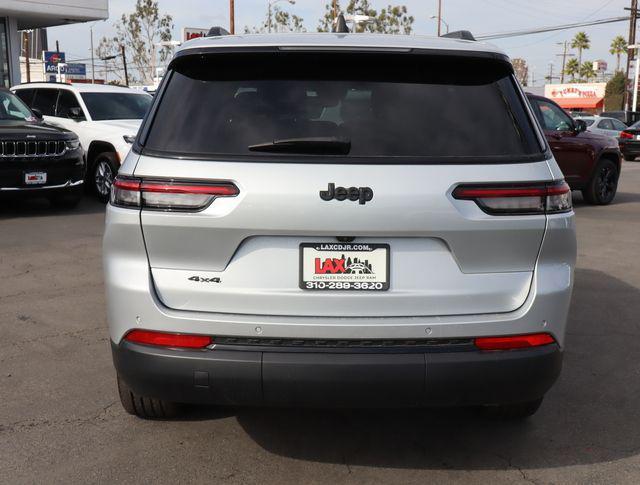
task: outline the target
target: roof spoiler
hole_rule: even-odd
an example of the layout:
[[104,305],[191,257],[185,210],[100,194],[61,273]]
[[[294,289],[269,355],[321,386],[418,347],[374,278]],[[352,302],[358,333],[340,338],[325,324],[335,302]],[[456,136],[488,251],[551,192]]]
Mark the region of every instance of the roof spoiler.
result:
[[229,31],[228,31],[222,27],[218,26],[215,26],[210,28],[206,36],[207,37],[215,37],[227,35],[230,35]]
[[441,36],[442,37],[455,39],[472,41],[476,41],[476,39],[470,31],[466,30],[460,30],[456,31],[450,32]]

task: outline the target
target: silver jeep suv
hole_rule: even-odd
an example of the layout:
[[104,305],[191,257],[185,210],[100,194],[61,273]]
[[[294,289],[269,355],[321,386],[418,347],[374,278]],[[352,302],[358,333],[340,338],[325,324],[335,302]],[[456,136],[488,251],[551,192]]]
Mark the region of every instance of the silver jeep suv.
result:
[[127,411],[142,417],[169,417],[178,411],[177,403],[302,406],[383,406],[474,405],[503,416],[522,417],[533,414],[560,372],[576,252],[571,194],[515,77],[508,57],[489,44],[454,39],[356,34],[231,35],[189,41],[177,52],[115,182],[107,212],[104,254],[110,336],[121,401]]

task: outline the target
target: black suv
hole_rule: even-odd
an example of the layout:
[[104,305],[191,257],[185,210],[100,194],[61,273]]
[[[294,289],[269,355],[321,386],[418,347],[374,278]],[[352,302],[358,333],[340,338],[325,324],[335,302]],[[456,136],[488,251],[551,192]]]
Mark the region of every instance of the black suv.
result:
[[71,207],[77,204],[82,195],[85,166],[83,155],[78,138],[73,132],[48,125],[42,122],[42,116],[35,110],[31,110],[16,96],[8,90],[0,88],[0,198],[27,196],[48,198],[53,205]]

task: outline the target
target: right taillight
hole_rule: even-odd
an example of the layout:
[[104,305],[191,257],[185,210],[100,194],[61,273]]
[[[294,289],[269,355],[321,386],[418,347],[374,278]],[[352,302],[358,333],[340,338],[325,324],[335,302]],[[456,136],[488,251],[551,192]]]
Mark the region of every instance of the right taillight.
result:
[[633,139],[634,137],[634,135],[633,134],[626,131],[621,131],[619,137],[621,139]]
[[455,188],[452,195],[456,200],[472,200],[486,213],[497,215],[550,214],[570,211],[572,207],[571,189],[563,180],[551,183],[535,184],[503,184],[461,185]]
[[203,183],[199,182],[167,180],[150,180],[117,176],[111,189],[111,201],[112,205],[123,207],[134,207],[152,210],[173,211],[197,211],[205,209],[218,197],[228,197],[238,195],[239,191],[236,185],[230,182]]

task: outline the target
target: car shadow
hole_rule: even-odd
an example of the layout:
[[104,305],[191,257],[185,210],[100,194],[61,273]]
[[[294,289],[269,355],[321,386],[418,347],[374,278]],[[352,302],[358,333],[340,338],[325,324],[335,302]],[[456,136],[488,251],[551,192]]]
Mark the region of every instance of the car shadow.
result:
[[638,378],[638,358],[640,354],[640,329],[636,320],[640,310],[640,290],[600,271],[578,269],[567,336],[563,373],[536,415],[527,421],[507,422],[488,419],[469,409],[348,410],[270,409],[230,409],[194,407],[185,420],[205,420],[233,415],[248,435],[268,452],[300,460],[362,466],[429,469],[498,469],[555,467],[612,461],[637,454],[640,450],[640,382]]
[[48,200],[44,198],[0,199],[0,220],[4,219],[34,217],[43,217],[59,215],[76,215],[100,213],[105,211],[105,204],[101,203],[93,196],[85,195],[76,207],[72,208],[58,208],[51,205]]

